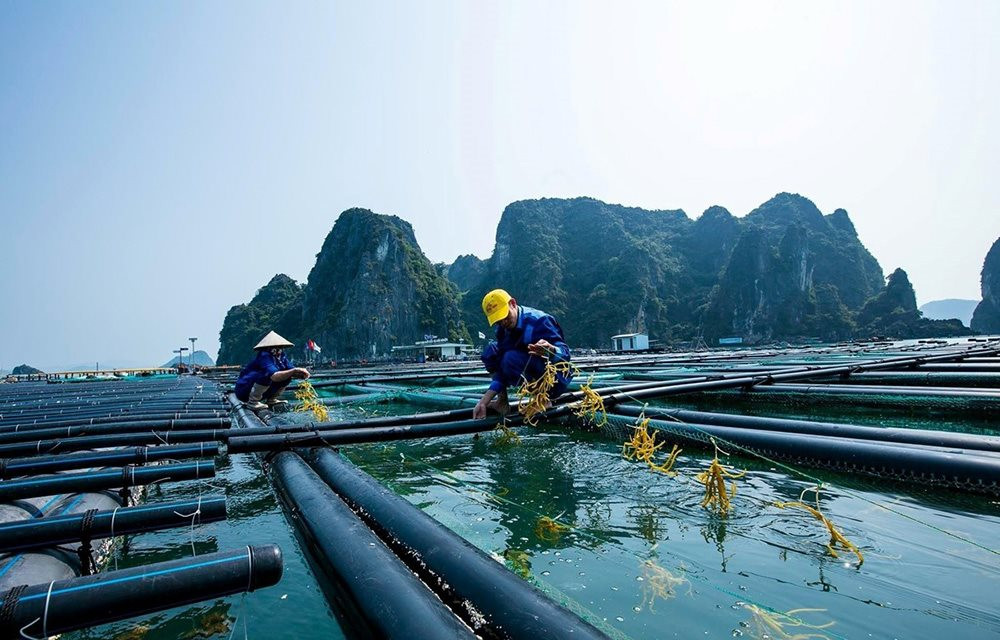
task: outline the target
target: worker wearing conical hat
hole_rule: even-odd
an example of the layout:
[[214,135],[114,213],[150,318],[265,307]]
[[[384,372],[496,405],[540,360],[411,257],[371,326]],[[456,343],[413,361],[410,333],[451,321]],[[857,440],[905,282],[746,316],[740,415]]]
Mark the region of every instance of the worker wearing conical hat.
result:
[[307,379],[310,375],[306,369],[293,367],[284,353],[284,349],[295,345],[271,330],[254,348],[257,352],[256,357],[242,369],[235,385],[235,395],[252,411],[288,403],[278,398],[292,379]]
[[[495,289],[486,294],[482,302],[482,307],[487,320],[495,329],[496,340],[487,344],[481,357],[488,372],[492,374],[491,384],[473,410],[473,419],[485,418],[489,406],[504,415],[509,409],[507,391],[508,387],[535,381],[544,373],[547,362],[569,362],[570,350],[564,339],[562,329],[554,317],[542,311],[521,305],[504,289]],[[549,397],[554,399],[565,391],[572,377],[557,374],[556,385],[549,391]]]

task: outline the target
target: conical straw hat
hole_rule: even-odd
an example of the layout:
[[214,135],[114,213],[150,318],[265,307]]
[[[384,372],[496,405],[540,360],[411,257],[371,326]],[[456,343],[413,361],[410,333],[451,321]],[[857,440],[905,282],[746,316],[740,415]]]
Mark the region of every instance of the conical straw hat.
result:
[[295,346],[290,342],[272,330],[254,347],[255,350],[260,349],[283,348]]

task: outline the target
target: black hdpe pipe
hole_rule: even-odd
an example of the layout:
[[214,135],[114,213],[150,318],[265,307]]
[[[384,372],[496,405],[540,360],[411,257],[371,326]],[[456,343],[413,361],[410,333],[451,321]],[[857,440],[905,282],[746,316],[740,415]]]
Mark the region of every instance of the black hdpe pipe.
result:
[[[269,427],[244,429],[229,439],[229,450],[234,452],[266,450],[327,444],[341,444],[443,435],[455,435],[488,430],[467,423],[474,422],[485,423],[488,421],[461,421],[470,414],[468,408],[455,410],[345,422],[310,423],[313,433],[282,434],[280,427]],[[723,376],[706,376],[697,379],[668,382],[655,381],[633,384],[603,386],[595,391],[602,396],[607,407],[631,400],[640,400],[694,392],[738,388],[750,388],[756,385],[822,376],[830,376],[864,370],[880,370],[911,365],[917,363],[952,360],[971,356],[997,353],[999,349],[973,349],[958,353],[951,353],[932,356],[900,357],[841,365],[797,367],[759,374],[738,374]],[[414,425],[444,422],[442,428],[414,429],[401,428],[394,433],[389,425]],[[583,393],[578,391],[561,395],[557,402],[563,405],[582,399]],[[559,406],[543,414],[544,419],[552,419],[565,414]],[[347,431],[343,440],[334,439],[333,434],[341,429]],[[362,429],[371,432],[367,438],[356,432]],[[230,394],[231,402],[236,402],[235,397]]]
[[198,499],[115,509],[111,510],[24,520],[0,524],[0,552],[7,553],[20,552],[81,541],[85,537],[90,540],[194,525],[224,520],[227,516],[225,496],[212,496]]
[[368,637],[407,640],[416,637],[429,640],[442,639],[476,638],[472,631],[420,581],[316,474],[297,454],[284,452],[274,457],[272,465],[277,485],[296,516],[293,520],[310,545],[319,564],[348,600],[368,632]]
[[0,638],[21,638],[23,633],[40,638],[238,593],[251,591],[276,584],[280,580],[282,572],[281,550],[275,545],[261,545],[142,566],[12,589],[3,594],[0,606],[6,615],[0,616]]
[[150,422],[136,421],[123,421],[115,423],[61,427],[23,429],[16,432],[0,433],[0,444],[33,441],[48,439],[120,434],[154,431],[179,431],[201,429],[228,429],[231,425],[229,418],[214,418],[206,420],[190,420],[186,419]]
[[214,461],[195,461],[197,462],[147,467],[136,467],[128,466],[123,468],[71,474],[57,474],[0,482],[0,503],[18,499],[68,493],[78,493],[135,486],[165,481],[180,481],[214,477],[215,473]]
[[193,444],[131,447],[117,450],[73,453],[21,458],[0,459],[0,479],[6,480],[11,478],[70,470],[131,464],[140,464],[165,460],[176,460],[205,457],[213,457],[219,454],[219,443],[202,442]]
[[485,625],[501,637],[517,640],[559,640],[608,639],[605,635],[569,611],[553,602],[542,593],[469,543],[402,498],[389,491],[372,478],[328,449],[314,449],[304,455],[316,472],[400,557],[408,560],[412,569],[420,573],[426,582],[436,584],[442,599],[457,603],[469,603],[482,617]]
[[133,405],[118,407],[94,406],[81,406],[57,410],[47,409],[39,411],[30,411],[16,412],[5,409],[0,425],[5,425],[51,421],[76,420],[111,417],[126,418],[145,414],[162,413],[188,413],[194,410],[200,412],[219,410],[219,404],[193,406],[177,403],[168,403],[152,406],[144,406],[140,408]]
[[23,423],[0,424],[0,433],[36,428],[62,427],[112,423],[119,422],[126,420],[134,422],[156,422],[169,420],[190,419],[201,419],[224,418],[229,414],[226,410],[215,410],[213,411],[181,412],[127,413],[119,416],[27,422]]
[[111,447],[181,443],[194,443],[225,440],[233,429],[203,430],[167,431],[98,436],[88,436],[64,439],[42,440],[35,442],[5,444],[0,446],[0,456],[28,456]]
[[880,477],[893,477],[990,493],[1000,493],[1000,458],[987,453],[942,449],[910,444],[889,444],[849,438],[787,433],[703,424],[682,423],[651,419],[649,425],[688,443],[704,447],[709,436],[743,447],[765,457],[793,462],[807,466],[851,472],[860,472]]
[[866,395],[888,395],[979,399],[1000,401],[1000,392],[992,389],[967,389],[963,388],[898,386],[884,385],[865,385],[857,384],[853,385],[815,383],[811,384],[779,384],[756,387],[751,391],[764,391],[790,393],[809,393],[814,392],[823,394]]
[[[439,423],[382,427],[369,427],[350,429],[334,429],[252,436],[237,435],[252,429],[234,430],[234,434],[229,437],[227,447],[228,453],[239,453],[319,446],[335,446],[360,443],[461,435],[489,431],[495,429],[497,425],[496,418],[475,420],[464,420],[445,423]],[[507,425],[512,427],[520,425],[524,419],[520,416],[511,416],[507,421]],[[546,415],[550,417],[556,415],[550,411]],[[463,413],[467,416],[470,412],[464,409]]]
[[18,403],[17,405],[4,407],[3,414],[4,423],[23,419],[35,419],[46,416],[74,417],[74,414],[96,414],[87,416],[81,415],[75,417],[98,417],[102,413],[106,415],[117,413],[187,412],[192,410],[205,411],[218,410],[219,399],[203,400],[195,402],[183,400],[159,400],[155,401],[137,400],[106,402],[96,402],[79,399],[75,402],[69,400],[48,404],[42,404],[31,406]]
[[1000,438],[980,435],[929,430],[864,426],[860,425],[794,419],[761,417],[634,405],[619,405],[614,408],[615,413],[631,416],[659,417],[674,418],[683,422],[700,424],[765,430],[789,433],[809,434],[877,441],[888,443],[896,442],[929,446],[983,451],[1000,453]]

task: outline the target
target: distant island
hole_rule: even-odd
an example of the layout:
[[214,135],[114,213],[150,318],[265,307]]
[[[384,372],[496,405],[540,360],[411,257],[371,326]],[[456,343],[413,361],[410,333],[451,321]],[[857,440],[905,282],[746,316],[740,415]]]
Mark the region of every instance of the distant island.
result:
[[21,365],[14,367],[12,371],[11,370],[12,375],[17,375],[42,374],[46,372],[26,364],[21,364]]
[[272,328],[300,345],[310,338],[323,347],[323,357],[376,358],[389,354],[393,345],[409,344],[429,336],[469,342],[479,332],[490,334],[479,307],[483,292],[504,286],[522,303],[555,314],[574,347],[609,348],[611,335],[629,332],[647,333],[657,346],[703,343],[713,345],[723,338],[740,338],[743,344],[804,340],[835,341],[863,337],[921,338],[970,334],[960,319],[924,317],[916,306],[914,289],[904,269],[895,269],[889,277],[862,243],[845,209],[823,214],[807,197],[782,192],[741,218],[716,205],[694,220],[680,210],[649,210],[606,203],[590,198],[524,200],[507,205],[499,223],[492,257],[485,260],[466,254],[450,264],[432,264],[421,251],[410,224],[400,218],[354,208],[341,213],[324,242],[305,284],[282,274],[275,275],[250,301],[230,308],[220,333],[219,364],[240,364],[252,356],[252,345]]
[[[183,357],[183,364],[190,364],[193,359],[193,364],[197,366],[214,366],[215,362],[209,355],[208,353],[202,350],[196,350],[192,355],[185,354]],[[169,368],[177,366],[179,360],[176,356],[161,366],[164,368]]]
[[963,325],[970,326],[972,315],[980,300],[950,299],[942,299],[928,302],[918,308],[923,316],[930,319],[957,319],[961,321]]

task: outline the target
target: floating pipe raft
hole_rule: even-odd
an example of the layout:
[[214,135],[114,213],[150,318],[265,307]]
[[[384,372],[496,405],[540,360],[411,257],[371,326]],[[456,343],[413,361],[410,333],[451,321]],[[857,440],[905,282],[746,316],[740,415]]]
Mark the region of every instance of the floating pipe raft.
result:
[[[272,435],[244,436],[234,435],[229,438],[227,450],[231,453],[241,453],[318,446],[335,446],[368,442],[374,442],[442,436],[462,435],[490,431],[496,428],[498,422],[494,419],[464,420],[454,422],[346,429],[315,429],[304,432],[281,433]],[[522,420],[518,415],[508,419],[508,426],[518,426]]]
[[297,527],[307,540],[324,571],[347,598],[369,637],[406,640],[417,635],[423,640],[475,638],[471,630],[404,564],[315,473],[297,454],[283,451],[272,460],[275,483],[285,498]]
[[389,491],[372,478],[328,449],[314,449],[305,454],[306,459],[316,472],[400,557],[412,560],[411,569],[423,574],[424,581],[433,584],[446,601],[465,603],[483,617],[470,616],[480,622],[474,626],[478,633],[483,626],[501,637],[517,640],[558,640],[607,639],[605,635],[553,601],[509,570],[405,500]]
[[214,419],[158,421],[154,422],[126,421],[115,423],[58,427],[24,428],[19,430],[0,433],[0,444],[43,440],[101,435],[116,435],[130,433],[144,433],[150,431],[180,431],[212,429],[227,429],[230,425],[230,419]]
[[214,461],[197,461],[190,463],[144,467],[127,466],[123,468],[71,474],[58,474],[0,482],[0,503],[22,498],[44,496],[62,493],[75,493],[123,488],[165,481],[179,481],[215,477]]
[[[911,444],[889,444],[851,438],[779,432],[704,424],[673,422],[651,418],[649,425],[687,443],[706,447],[711,437],[742,447],[768,458],[792,462],[806,466],[944,486],[984,493],[1000,494],[1000,456],[982,451],[951,450]],[[627,421],[632,420],[632,416],[617,416]]]
[[805,420],[761,417],[636,405],[620,405],[615,408],[615,413],[630,416],[662,417],[675,419],[682,422],[803,434],[810,434],[878,441],[886,443],[904,443],[940,447],[993,452],[1000,453],[1000,437],[918,429],[876,427]]
[[183,527],[224,520],[227,516],[225,496],[212,496],[199,499],[121,508],[108,511],[89,511],[85,513],[24,520],[0,524],[0,552],[11,553],[38,549],[81,541],[84,537],[94,539],[133,534],[178,527]]
[[49,454],[112,447],[182,443],[195,443],[225,440],[232,429],[222,430],[197,430],[170,432],[152,432],[99,436],[88,436],[64,439],[40,440],[35,442],[0,444],[0,456],[25,456]]
[[153,446],[141,446],[115,450],[73,453],[10,459],[0,459],[0,480],[62,471],[129,464],[140,464],[165,460],[213,457],[219,454],[219,444],[214,442],[210,443],[201,442],[192,444]]
[[21,423],[6,423],[0,422],[0,432],[17,431],[33,427],[58,427],[113,423],[128,419],[134,422],[155,422],[184,419],[201,419],[224,418],[228,412],[222,411],[200,411],[185,413],[164,413],[160,412],[148,414],[140,413],[128,413],[121,416],[93,418],[67,419],[47,421],[36,421]]
[[276,584],[282,575],[282,561],[280,549],[275,545],[262,545],[143,566],[30,586],[18,586],[4,593],[0,602],[0,637],[44,637],[241,592],[248,592]]

